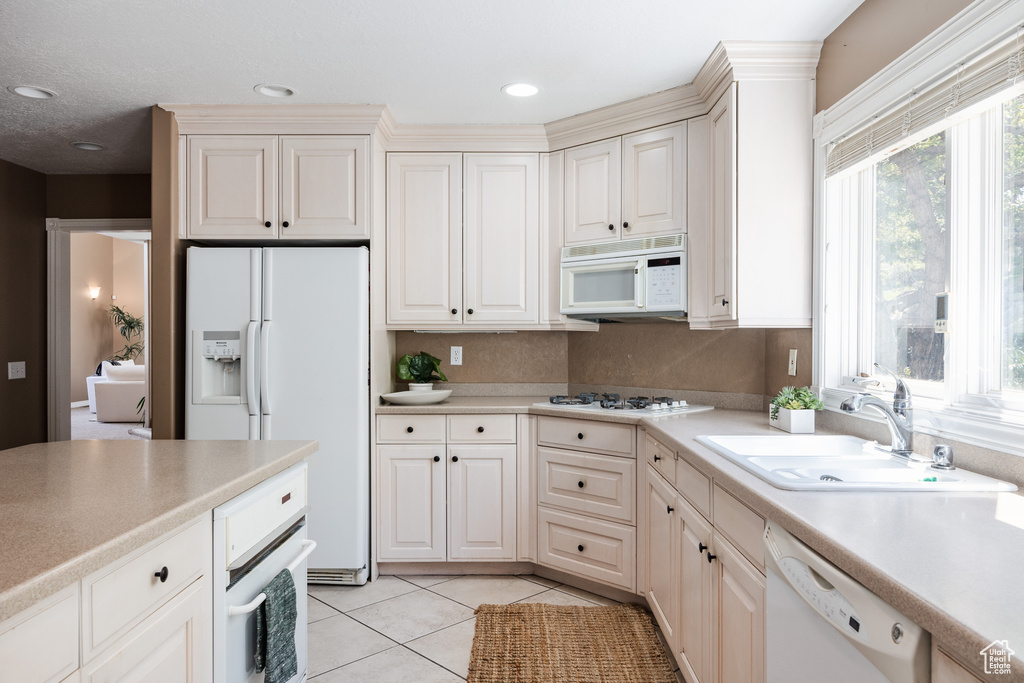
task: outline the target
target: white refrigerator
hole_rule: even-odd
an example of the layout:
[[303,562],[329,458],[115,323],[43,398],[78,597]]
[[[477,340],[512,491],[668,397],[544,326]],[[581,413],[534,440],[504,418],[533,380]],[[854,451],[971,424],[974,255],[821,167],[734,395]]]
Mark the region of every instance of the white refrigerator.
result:
[[190,247],[187,252],[186,345],[186,397],[185,430],[187,439],[233,439],[318,440],[320,450],[309,459],[307,532],[318,544],[308,561],[309,581],[363,585],[369,576],[369,257],[367,248],[244,248]]

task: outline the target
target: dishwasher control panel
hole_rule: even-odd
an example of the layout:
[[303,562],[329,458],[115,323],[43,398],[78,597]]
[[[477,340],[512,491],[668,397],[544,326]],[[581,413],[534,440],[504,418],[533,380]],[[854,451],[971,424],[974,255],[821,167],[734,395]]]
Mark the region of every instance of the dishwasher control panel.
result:
[[828,619],[848,637],[867,642],[868,640],[863,622],[845,596],[803,562],[793,557],[782,557],[776,561],[791,586],[803,596],[805,600],[823,616]]

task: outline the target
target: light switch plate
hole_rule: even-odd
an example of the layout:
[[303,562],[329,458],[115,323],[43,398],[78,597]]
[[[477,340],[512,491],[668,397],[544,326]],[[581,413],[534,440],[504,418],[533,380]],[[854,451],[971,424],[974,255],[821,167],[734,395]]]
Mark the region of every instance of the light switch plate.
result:
[[462,346],[450,346],[451,351],[450,364],[453,366],[462,365]]
[[797,376],[797,349],[790,349],[789,354],[788,375],[793,376]]
[[17,362],[8,362],[8,380],[19,379],[26,379],[26,365],[25,361],[21,361]]

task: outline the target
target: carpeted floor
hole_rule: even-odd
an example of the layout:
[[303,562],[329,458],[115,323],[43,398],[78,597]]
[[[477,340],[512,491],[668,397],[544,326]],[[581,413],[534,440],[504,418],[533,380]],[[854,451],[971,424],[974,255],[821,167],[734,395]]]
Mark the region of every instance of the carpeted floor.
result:
[[671,665],[657,638],[650,616],[640,607],[630,604],[588,607],[519,603],[510,605],[481,605],[478,610],[468,680],[473,683],[675,683],[676,679]]
[[[148,431],[144,429],[141,423],[105,423],[97,422],[95,414],[89,412],[88,406],[71,409],[71,430],[72,440],[95,439],[127,440],[132,439],[148,439],[145,435]],[[140,432],[137,434],[129,433],[129,430]]]

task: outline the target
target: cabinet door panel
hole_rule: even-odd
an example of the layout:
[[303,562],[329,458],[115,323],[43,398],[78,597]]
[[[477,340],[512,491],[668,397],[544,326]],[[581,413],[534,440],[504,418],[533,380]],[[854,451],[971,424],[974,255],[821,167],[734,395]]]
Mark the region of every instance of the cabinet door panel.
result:
[[462,154],[389,154],[387,162],[388,187],[387,210],[387,290],[389,323],[453,323],[462,321]]
[[691,327],[706,324],[712,305],[709,280],[711,271],[711,241],[712,233],[710,204],[712,200],[711,195],[709,122],[707,115],[687,121],[687,182],[686,205],[687,209],[688,289],[688,317]]
[[321,238],[369,238],[368,225],[366,218],[368,158],[368,138],[364,136],[286,136],[281,139],[282,178],[281,197],[282,237],[296,239]]
[[516,498],[516,447],[512,445],[488,445],[484,446],[448,446],[449,490],[448,524],[449,528],[449,560],[515,560]]
[[378,537],[379,559],[401,559],[444,560],[446,553],[445,518],[446,507],[445,500],[445,446],[410,445],[406,446],[378,446],[379,462],[379,528]]
[[626,238],[686,232],[686,121],[661,128],[623,137],[623,149],[622,236]]
[[621,138],[613,139],[565,150],[565,245],[617,240],[620,234],[621,206]]
[[714,574],[715,612],[717,619],[715,630],[716,673],[714,679],[720,683],[763,683],[765,679],[765,578],[729,543],[716,533],[713,552],[718,556],[713,565]]
[[735,320],[737,305],[735,300],[736,260],[736,217],[735,213],[736,191],[736,87],[734,83],[708,114],[711,141],[710,176],[712,180],[711,231],[709,262],[710,309],[709,316],[711,320]]
[[195,238],[270,238],[278,236],[277,136],[190,136],[188,145],[189,167],[188,205],[189,209],[188,236]]
[[652,466],[647,467],[647,523],[648,573],[646,589],[647,599],[670,648],[676,650],[678,627],[678,601],[675,565],[675,538],[674,529],[676,518],[676,493]]
[[677,496],[678,519],[675,528],[675,546],[677,574],[677,584],[679,588],[679,618],[675,652],[677,662],[691,680],[710,681],[712,609],[712,565],[707,562],[705,554],[711,543],[711,528],[690,504],[681,497]]
[[505,322],[538,323],[539,175],[539,159],[537,154],[466,154],[465,162],[464,302],[466,309],[463,319],[466,324]]

